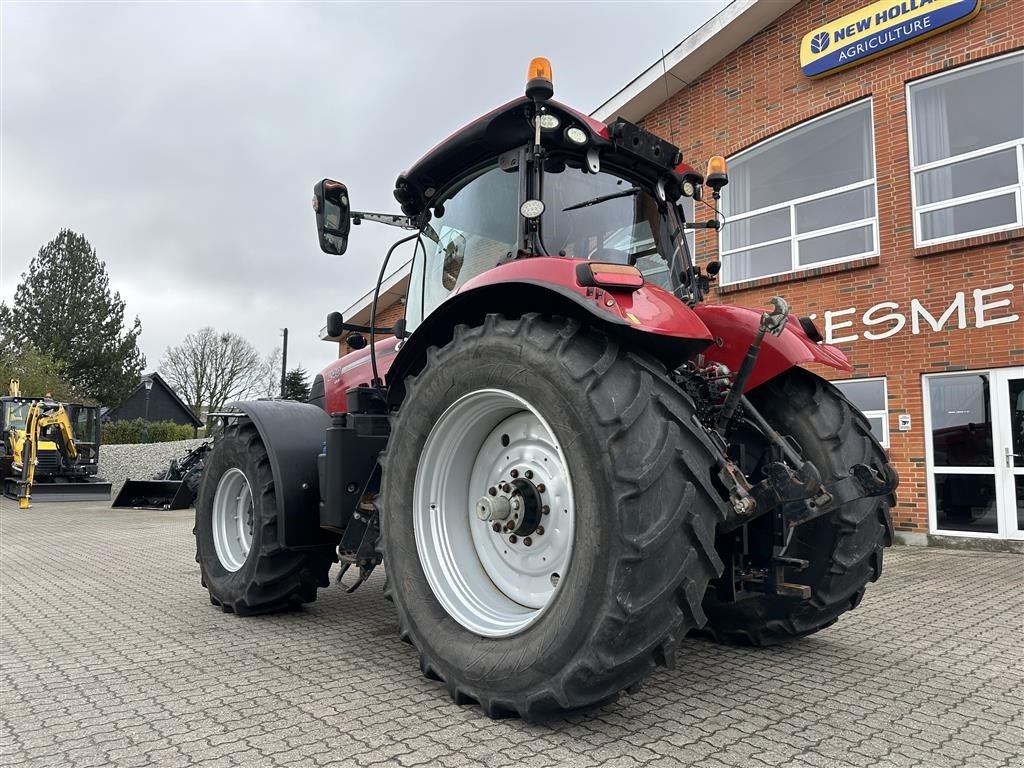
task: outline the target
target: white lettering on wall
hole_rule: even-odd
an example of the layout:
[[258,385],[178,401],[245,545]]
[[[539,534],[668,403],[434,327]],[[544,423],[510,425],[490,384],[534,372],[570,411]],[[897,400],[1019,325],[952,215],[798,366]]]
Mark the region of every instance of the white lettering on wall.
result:
[[986,319],[985,311],[1010,306],[1010,299],[1006,298],[996,301],[986,303],[984,298],[993,294],[1013,291],[1013,283],[986,289],[974,289],[976,327],[981,328],[1006,323],[1011,323],[1016,321],[1020,318],[1016,313],[994,318]]
[[[858,316],[865,329],[862,333],[865,340],[881,340],[894,336],[909,326],[911,333],[915,335],[925,332],[968,328],[967,291],[956,292],[949,304],[942,308],[937,318],[932,312],[941,309],[933,303],[926,306],[927,300],[911,299],[908,310],[903,310],[896,301],[882,301],[868,308]],[[980,328],[1017,322],[1021,316],[1012,309],[1015,285],[1011,283],[993,287],[975,289],[970,293],[973,299],[973,327]],[[844,344],[858,340],[862,334],[853,331],[859,308],[851,307],[824,311],[824,339],[827,344]],[[996,294],[1010,294],[1002,298],[992,300]]]
[[871,340],[879,340],[895,335],[906,325],[906,318],[898,312],[891,312],[880,317],[873,317],[876,311],[885,309],[898,310],[900,306],[895,302],[881,302],[868,309],[863,316],[863,322],[865,326],[872,326],[890,322],[894,323],[891,327],[883,332],[865,331],[864,338]]
[[965,297],[964,292],[958,292],[953,301],[941,316],[937,320],[922,304],[918,299],[911,299],[911,316],[912,334],[920,334],[919,318],[925,318],[931,326],[933,331],[941,331],[955,310],[958,318],[957,328],[962,329],[966,328]]
[[848,309],[825,312],[825,333],[826,343],[835,344],[845,343],[854,341],[858,338],[857,334],[849,336],[837,337],[833,334],[836,330],[854,326],[852,321],[833,322],[834,317],[854,314],[857,308],[853,307]]

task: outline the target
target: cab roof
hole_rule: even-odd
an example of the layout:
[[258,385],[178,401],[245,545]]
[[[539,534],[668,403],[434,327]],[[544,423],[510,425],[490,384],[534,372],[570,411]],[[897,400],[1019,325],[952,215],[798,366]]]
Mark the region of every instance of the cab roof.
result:
[[[504,153],[523,146],[532,141],[534,130],[531,120],[533,101],[524,96],[500,106],[469,124],[433,148],[396,180],[394,195],[406,215],[416,217],[432,204],[445,188],[467,171],[495,160]],[[607,125],[556,101],[548,100],[543,103],[544,111],[558,118],[559,124],[545,143],[552,142],[562,150],[582,156],[591,149],[599,150],[602,165],[607,161],[621,169],[628,169],[652,182],[667,173],[681,177],[688,174],[697,184],[703,179],[692,167],[682,162],[682,155],[677,147],[620,118]],[[573,144],[563,137],[569,127],[581,128],[588,138],[584,145]]]

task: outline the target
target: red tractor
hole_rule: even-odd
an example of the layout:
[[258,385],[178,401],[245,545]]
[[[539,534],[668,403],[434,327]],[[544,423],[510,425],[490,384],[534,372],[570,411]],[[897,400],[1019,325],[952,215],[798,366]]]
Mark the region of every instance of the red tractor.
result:
[[207,463],[196,507],[197,558],[213,604],[242,615],[278,611],[314,600],[335,561],[359,571],[353,590],[382,562],[402,637],[416,647],[424,675],[443,682],[456,702],[477,702],[488,715],[539,719],[605,703],[636,687],[657,665],[670,665],[684,636],[700,629],[718,641],[768,645],[817,632],[860,603],[867,583],[880,577],[897,477],[864,417],[826,380],[798,366],[811,362],[851,371],[843,353],[825,344],[809,319],[792,317],[781,298],[767,312],[702,303],[719,265],[695,266],[685,236],[687,228],[720,228],[720,217],[698,223],[686,218],[689,201],[718,195],[728,180],[723,158],[712,158],[706,178],[683,162],[679,148],[622,119],[605,125],[554,101],[549,64],[538,58],[532,64],[525,95],[481,117],[439,145],[396,180],[401,215],[352,212],[346,186],[328,179],[316,184],[313,202],[322,250],[344,254],[351,224],[374,220],[412,231],[394,245],[415,243],[404,321],[391,328],[353,325],[332,312],[327,333],[361,347],[317,375],[310,403],[263,401],[235,403]]

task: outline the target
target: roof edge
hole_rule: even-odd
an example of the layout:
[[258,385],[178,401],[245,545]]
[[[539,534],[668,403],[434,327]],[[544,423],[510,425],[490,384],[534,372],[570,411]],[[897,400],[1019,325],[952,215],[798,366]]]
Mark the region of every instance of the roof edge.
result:
[[639,120],[698,78],[734,50],[798,4],[801,0],[734,0],[646,69],[640,73],[592,112],[591,116],[605,123],[619,116],[632,121]]

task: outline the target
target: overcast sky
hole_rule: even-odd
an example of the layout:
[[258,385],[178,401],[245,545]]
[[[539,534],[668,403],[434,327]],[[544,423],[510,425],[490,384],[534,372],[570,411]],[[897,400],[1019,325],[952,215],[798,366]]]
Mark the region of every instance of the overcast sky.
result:
[[317,247],[310,201],[313,182],[327,176],[347,182],[356,210],[397,211],[392,194],[394,178],[434,144],[489,109],[521,94],[530,57],[544,55],[552,61],[557,99],[588,113],[727,4],[725,0],[668,2],[490,3],[24,3],[0,2],[0,300],[9,301],[32,256],[64,226],[86,235],[106,263],[112,284],[142,322],[141,346],[153,370],[167,347],[203,325],[241,333],[265,353],[280,344],[280,328],[290,328],[289,361],[316,373],[336,355],[336,347],[316,338],[327,311],[345,308],[371,288],[387,246],[400,231],[370,223],[354,230],[345,256],[329,257]]

